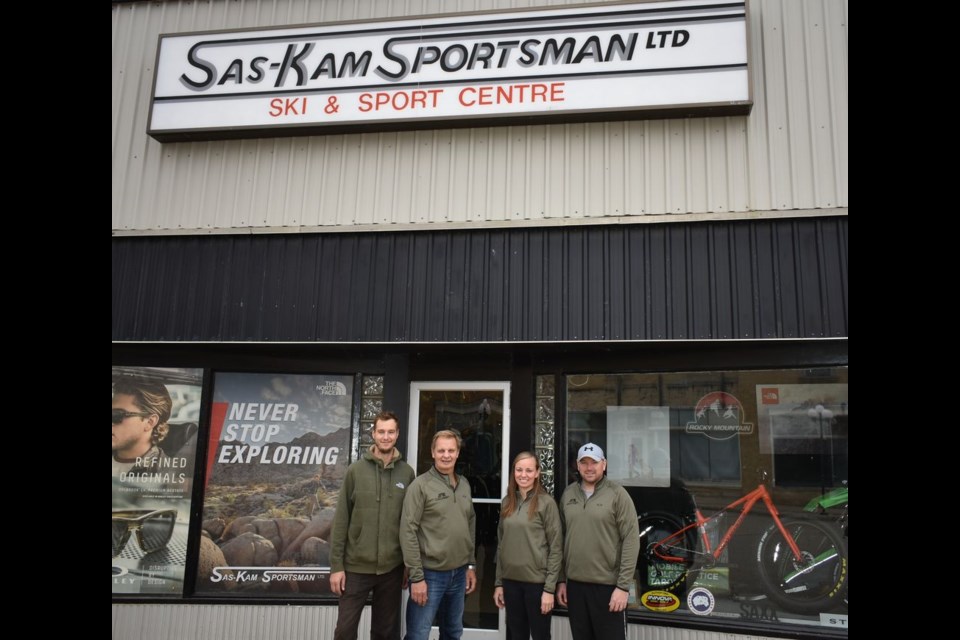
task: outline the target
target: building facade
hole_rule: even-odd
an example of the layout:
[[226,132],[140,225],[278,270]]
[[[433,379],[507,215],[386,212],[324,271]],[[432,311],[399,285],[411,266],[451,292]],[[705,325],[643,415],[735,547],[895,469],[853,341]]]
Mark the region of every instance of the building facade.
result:
[[[429,465],[429,440],[438,428],[457,428],[465,440],[460,470],[470,481],[476,502],[480,587],[467,601],[465,621],[470,637],[506,637],[492,598],[497,511],[517,451],[536,451],[554,496],[575,479],[575,451],[589,441],[607,451],[609,477],[626,486],[640,514],[642,545],[628,616],[630,637],[847,636],[846,537],[848,310],[847,3],[842,0],[753,0],[743,3],[415,2],[273,1],[113,2],[113,91],[112,348],[115,401],[129,380],[161,383],[170,395],[170,431],[159,445],[171,468],[114,480],[114,637],[328,637],[336,621],[336,602],[324,584],[325,519],[334,511],[342,471],[368,441],[373,415],[386,408],[401,416],[401,450],[419,473]],[[424,67],[433,54],[426,34],[434,23],[482,35],[492,62],[514,53],[503,34],[557,44],[550,60],[618,62],[664,43],[696,43],[695,24],[726,25],[743,21],[746,63],[727,64],[745,77],[746,99],[610,110],[581,108],[470,116],[427,113],[434,87],[364,88],[340,92],[284,93],[280,76],[251,122],[231,120],[271,68],[262,44],[317,33],[316,44],[286,44],[279,75],[360,76],[365,40],[372,33],[415,42]],[[292,121],[320,104],[342,115],[354,93],[391,112],[382,120],[301,126]],[[622,45],[577,36],[575,26],[612,12],[623,17]],[[451,74],[485,49],[436,45],[436,64]],[[196,33],[192,71],[167,75],[167,51]],[[429,85],[477,103],[506,80]],[[544,36],[528,35],[540,11],[571,11]],[[660,40],[645,36],[678,10],[716,12],[683,18]],[[167,94],[165,79],[204,80],[209,86]],[[160,549],[137,535],[171,518]],[[696,94],[699,69],[679,70],[676,85]],[[555,637],[571,637],[562,609],[553,618]],[[565,96],[573,96],[577,72],[566,70]],[[341,42],[356,43],[351,68]],[[399,44],[383,46],[409,64]],[[168,125],[163,109],[185,113]],[[616,101],[612,90],[589,99]],[[201,91],[220,92],[201,104]]]

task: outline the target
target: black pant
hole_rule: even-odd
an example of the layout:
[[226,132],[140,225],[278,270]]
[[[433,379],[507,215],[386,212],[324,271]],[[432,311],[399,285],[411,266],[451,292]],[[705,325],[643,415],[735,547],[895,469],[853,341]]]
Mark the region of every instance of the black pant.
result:
[[573,640],[626,640],[626,612],[609,612],[609,601],[616,586],[567,581],[567,594],[569,618]]
[[400,618],[403,569],[402,563],[395,569],[385,574],[380,575],[346,572],[346,587],[339,599],[337,622],[333,640],[356,640],[362,611],[371,590],[373,594],[370,636],[372,640],[400,640]]
[[551,614],[543,615],[541,611],[541,600],[544,585],[504,579],[502,583],[506,613],[506,621],[510,640],[527,640],[531,637],[535,640],[551,640]]

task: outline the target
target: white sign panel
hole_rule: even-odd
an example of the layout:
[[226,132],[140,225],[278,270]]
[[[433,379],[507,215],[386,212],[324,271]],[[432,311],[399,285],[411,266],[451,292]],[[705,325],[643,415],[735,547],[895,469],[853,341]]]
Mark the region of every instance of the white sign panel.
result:
[[643,406],[606,406],[608,447],[606,454],[608,465],[607,473],[610,478],[625,486],[670,487],[670,436],[669,407]]
[[502,13],[471,14],[380,22],[345,23],[264,30],[160,36],[149,133],[160,140],[300,134],[349,130],[353,128],[423,128],[488,123],[495,118],[518,122],[747,113],[752,105],[749,86],[745,3],[710,0],[683,0]]

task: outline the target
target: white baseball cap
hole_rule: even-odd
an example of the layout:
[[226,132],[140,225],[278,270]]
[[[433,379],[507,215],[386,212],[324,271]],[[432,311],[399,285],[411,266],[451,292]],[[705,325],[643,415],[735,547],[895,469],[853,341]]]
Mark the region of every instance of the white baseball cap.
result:
[[605,459],[603,451],[600,446],[593,443],[587,443],[580,447],[577,457],[578,461],[586,457],[592,458],[594,460],[599,462]]

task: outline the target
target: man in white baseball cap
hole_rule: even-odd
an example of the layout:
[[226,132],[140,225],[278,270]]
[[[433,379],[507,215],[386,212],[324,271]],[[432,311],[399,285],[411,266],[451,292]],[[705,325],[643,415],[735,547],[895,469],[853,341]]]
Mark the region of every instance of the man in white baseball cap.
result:
[[639,534],[636,510],[632,500],[623,487],[605,478],[607,462],[601,447],[594,443],[586,443],[578,449],[577,466],[581,481],[568,486],[560,499],[561,515],[565,530],[564,563],[567,582],[558,585],[557,601],[568,608],[573,640],[625,640],[627,603],[630,585],[633,581],[639,548]]
[[580,447],[577,458],[578,461],[585,457],[591,458],[597,462],[605,461],[604,453],[600,447],[592,443],[588,443]]

